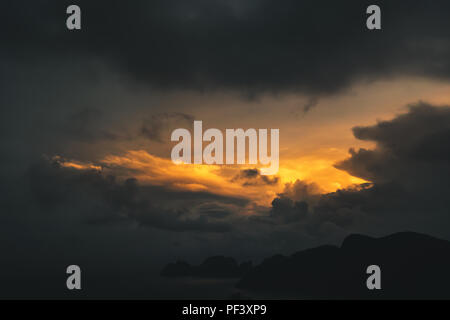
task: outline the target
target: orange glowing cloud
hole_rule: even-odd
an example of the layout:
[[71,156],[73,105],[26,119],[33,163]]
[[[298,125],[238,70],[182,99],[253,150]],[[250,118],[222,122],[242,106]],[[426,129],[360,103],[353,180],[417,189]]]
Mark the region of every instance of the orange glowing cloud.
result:
[[241,170],[248,168],[241,166],[230,166],[187,164],[182,163],[176,164],[169,160],[152,155],[143,150],[128,151],[124,156],[112,155],[108,156],[101,161],[105,167],[116,172],[123,172],[125,177],[130,174],[144,184],[157,185],[179,190],[200,191],[207,191],[212,193],[226,196],[241,197],[251,199],[257,203],[267,205],[276,195],[282,188],[279,184],[247,184],[243,185],[245,182],[234,178],[239,175]]
[[347,157],[348,155],[346,151],[334,148],[325,148],[317,150],[313,153],[303,156],[290,159],[284,159],[281,163],[279,171],[282,184],[295,182],[297,180],[302,180],[312,182],[319,186],[323,193],[333,192],[339,189],[346,188],[352,185],[366,183],[368,181],[352,176],[346,172],[333,167],[335,163]]
[[71,168],[79,170],[94,170],[101,171],[102,167],[98,165],[95,165],[91,163],[84,163],[79,161],[73,160],[66,160],[59,156],[54,156],[51,160],[56,162],[61,166],[67,168]]
[[333,164],[343,159],[345,154],[343,151],[327,149],[312,155],[290,159],[284,159],[280,162],[279,175],[262,179],[260,176],[246,178],[242,176],[242,170],[255,168],[241,165],[215,165],[174,163],[169,159],[159,157],[142,150],[131,150],[122,155],[109,155],[96,164],[65,160],[59,157],[54,158],[64,167],[68,167],[80,170],[101,170],[106,174],[110,173],[120,178],[125,179],[132,177],[138,179],[141,184],[161,186],[169,189],[185,191],[205,191],[219,195],[244,198],[253,201],[256,205],[269,206],[271,202],[279,193],[283,192],[285,185],[300,180],[315,183],[318,187],[316,193],[327,193],[356,184],[363,183],[367,181],[352,176],[345,172],[334,168]]

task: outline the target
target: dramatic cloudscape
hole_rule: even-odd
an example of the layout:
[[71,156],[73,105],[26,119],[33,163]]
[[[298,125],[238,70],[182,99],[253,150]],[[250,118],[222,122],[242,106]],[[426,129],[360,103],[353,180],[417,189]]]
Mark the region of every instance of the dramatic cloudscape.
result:
[[[450,240],[449,192],[450,156],[450,26],[448,1],[378,1],[382,11],[382,30],[370,31],[366,28],[367,1],[270,1],[266,0],[120,1],[76,1],[82,11],[82,30],[70,31],[65,27],[67,1],[6,1],[0,5],[0,26],[3,31],[0,53],[0,207],[0,297],[55,297],[71,296],[64,289],[66,265],[80,264],[87,278],[83,297],[221,297],[231,293],[219,286],[209,291],[202,285],[169,283],[158,276],[163,264],[180,258],[195,263],[211,255],[224,254],[240,260],[258,260],[277,253],[287,254],[316,245],[339,243],[352,232],[378,236],[405,230],[422,232]],[[194,120],[203,120],[203,128],[268,128],[280,128],[280,166],[277,175],[264,176],[259,165],[174,164],[169,156],[175,143],[170,141],[171,132],[178,127],[192,130]]]

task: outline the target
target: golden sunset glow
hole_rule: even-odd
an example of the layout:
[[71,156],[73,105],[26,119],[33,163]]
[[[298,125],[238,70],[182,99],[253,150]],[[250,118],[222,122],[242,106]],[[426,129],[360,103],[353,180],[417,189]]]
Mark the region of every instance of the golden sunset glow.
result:
[[[320,102],[320,108],[314,109],[307,116],[278,119],[279,113],[271,113],[269,118],[266,112],[252,114],[252,126],[256,128],[280,128],[280,160],[278,173],[271,177],[277,179],[274,183],[266,183],[260,178],[246,180],[238,177],[242,170],[262,167],[253,165],[214,165],[173,163],[170,157],[170,152],[175,143],[158,143],[147,139],[106,144],[101,148],[89,150],[90,159],[98,159],[88,162],[58,158],[58,162],[63,166],[79,170],[100,170],[107,174],[112,174],[122,179],[135,178],[143,185],[152,185],[180,191],[207,192],[219,195],[248,199],[256,205],[269,206],[274,198],[285,189],[286,184],[293,183],[298,180],[315,184],[317,193],[327,193],[363,183],[370,182],[351,175],[334,167],[336,163],[347,158],[349,148],[375,148],[374,142],[355,139],[351,130],[354,125],[372,125],[379,119],[391,119],[398,114],[406,111],[407,102],[425,96],[427,100],[448,103],[448,85],[425,82],[420,79],[408,79],[403,82],[416,90],[405,93],[396,88],[397,83],[378,83],[371,87],[356,87],[360,95],[343,95],[338,98],[323,98]],[[257,107],[266,111],[276,105],[289,111],[293,105],[302,103],[302,98],[290,96],[274,98],[267,97],[259,101],[242,101],[233,96],[217,96],[211,95],[199,96],[186,93],[167,97],[160,102],[162,107],[167,108],[171,105],[181,105],[204,117],[204,130],[212,127],[225,128],[234,127],[247,129],[249,125],[238,121],[248,118],[249,114],[240,114],[248,107]],[[385,102],[381,103],[376,99],[369,99],[380,91],[393,92]],[[214,106],[216,111],[214,116],[204,108],[205,105]],[[230,109],[238,116],[236,122],[228,117]],[[170,137],[170,132],[175,128],[167,128],[162,138]],[[140,123],[138,119],[130,118],[130,124]],[[188,122],[181,125],[188,127]]]
[[92,169],[114,174],[120,178],[125,179],[132,177],[137,179],[142,184],[162,186],[171,189],[185,191],[207,191],[219,195],[245,198],[251,200],[258,205],[269,206],[274,197],[283,190],[286,183],[290,183],[300,180],[310,183],[315,183],[319,188],[318,192],[323,193],[333,192],[338,189],[366,182],[333,167],[334,163],[342,159],[345,153],[334,150],[326,150],[320,154],[311,155],[295,159],[285,159],[281,161],[278,175],[268,178],[279,180],[269,184],[259,180],[252,181],[239,178],[239,174],[242,170],[255,168],[255,166],[232,165],[176,164],[170,160],[153,155],[144,150],[131,150],[122,155],[108,155],[96,165],[72,160],[63,160],[59,158],[59,163],[64,167],[82,170]]
[[294,182],[297,180],[303,180],[317,184],[323,193],[333,192],[339,189],[348,187],[355,184],[360,184],[368,181],[352,176],[346,172],[335,168],[333,164],[347,157],[347,152],[335,149],[328,149],[326,150],[319,150],[317,153],[308,155],[298,158],[286,159],[281,162],[279,173],[282,183]]
[[94,165],[91,163],[84,163],[79,161],[73,160],[66,160],[62,158],[59,156],[54,156],[51,160],[58,162],[59,165],[66,168],[71,168],[79,170],[95,170],[99,171],[103,168],[102,167],[98,165]]
[[173,163],[170,159],[166,159],[155,156],[143,150],[134,150],[127,152],[124,156],[111,155],[102,160],[102,164],[107,168],[116,172],[124,172],[123,177],[130,175],[134,177],[144,184],[157,185],[173,189],[188,191],[208,191],[212,193],[226,196],[241,197],[251,199],[260,204],[267,204],[267,200],[273,198],[280,189],[280,185],[268,186],[252,185],[242,186],[242,182],[236,181],[235,178],[244,167],[240,166],[229,166],[186,164],[182,163],[178,164]]

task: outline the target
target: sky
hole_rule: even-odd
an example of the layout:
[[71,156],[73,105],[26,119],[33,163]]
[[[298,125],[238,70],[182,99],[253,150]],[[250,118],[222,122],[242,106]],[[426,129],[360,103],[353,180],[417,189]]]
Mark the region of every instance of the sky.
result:
[[[450,34],[448,1],[378,1],[382,14],[382,30],[369,31],[365,26],[365,9],[371,3],[364,1],[283,1],[254,0],[132,1],[76,1],[82,12],[82,30],[70,31],[65,27],[67,1],[3,1],[0,9],[2,44],[0,51],[0,178],[0,227],[1,297],[56,297],[68,295],[58,284],[65,277],[64,266],[75,262],[86,270],[90,285],[83,294],[93,297],[173,297],[178,290],[155,280],[144,280],[146,274],[157,275],[164,264],[179,259],[195,262],[219,254],[257,261],[275,253],[287,254],[316,245],[340,242],[350,232],[380,236],[406,230],[422,232],[450,240],[448,208],[450,157],[448,150],[450,135]],[[174,144],[169,137],[174,128],[192,128],[194,120],[203,120],[203,128],[276,128],[280,130],[280,168],[275,176],[263,176],[255,165],[175,165],[169,157]]]

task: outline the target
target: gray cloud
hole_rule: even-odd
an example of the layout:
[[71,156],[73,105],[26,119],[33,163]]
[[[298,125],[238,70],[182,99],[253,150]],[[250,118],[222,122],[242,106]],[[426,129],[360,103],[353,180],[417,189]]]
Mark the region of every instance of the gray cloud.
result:
[[94,108],[84,108],[68,115],[61,123],[55,125],[54,131],[65,136],[66,138],[77,141],[93,142],[100,140],[116,140],[126,138],[119,134],[103,129],[100,124],[101,124],[104,118],[104,114],[101,110]]
[[298,202],[286,197],[276,197],[272,202],[272,207],[270,213],[270,218],[272,218],[283,223],[290,223],[302,219],[307,216],[308,210],[308,204],[304,201]]
[[450,205],[447,195],[450,190],[450,182],[444,178],[450,175],[450,156],[448,149],[450,126],[450,106],[437,107],[423,102],[409,105],[409,111],[388,121],[382,121],[372,126],[353,128],[355,137],[376,142],[376,147],[372,149],[350,150],[350,157],[335,166],[354,175],[373,182],[321,196],[312,209],[307,222],[311,232],[316,232],[326,224],[345,232],[357,231],[362,232],[393,232],[406,229],[421,231],[449,238],[450,217],[447,212]]
[[136,179],[130,178],[123,182],[118,181],[114,175],[107,176],[96,170],[80,170],[61,167],[57,161],[50,163],[43,161],[32,166],[27,174],[33,197],[41,207],[56,211],[60,211],[68,207],[75,209],[79,212],[79,218],[86,223],[92,224],[131,223],[177,232],[189,231],[202,232],[226,232],[231,230],[231,222],[219,219],[235,213],[247,204],[246,200],[220,196],[205,192],[185,192],[169,190],[159,187],[141,186]]
[[382,31],[368,31],[365,26],[366,8],[373,2],[365,1],[285,1],[282,5],[276,1],[256,0],[237,5],[235,1],[209,0],[195,0],[188,3],[184,1],[138,1],[125,5],[120,1],[77,1],[83,11],[83,29],[78,32],[68,32],[65,27],[65,9],[70,2],[61,0],[56,4],[49,1],[24,2],[20,1],[9,2],[2,7],[1,28],[8,31],[3,40],[3,56],[43,63],[50,60],[67,61],[74,59],[98,59],[140,82],[164,89],[235,89],[248,92],[300,91],[313,94],[331,93],[343,89],[355,81],[370,80],[398,75],[417,75],[449,80],[450,66],[447,58],[450,53],[450,24],[447,14],[450,4],[446,1],[435,1],[426,4],[422,1],[377,1],[382,10]]
[[351,157],[337,164],[336,167],[359,177],[378,183],[393,182],[412,187],[418,187],[426,184],[447,183],[441,179],[436,179],[441,175],[445,176],[449,171],[450,153],[447,147],[450,137],[450,110],[448,106],[436,107],[424,102],[420,102],[409,106],[409,112],[399,116],[390,121],[382,121],[373,126],[353,128],[355,137],[362,140],[368,140],[376,142],[376,148],[372,150],[363,149],[355,150],[350,150]]
[[[317,185],[298,180],[294,183],[286,184],[284,191],[273,200],[270,211],[250,219],[255,228],[264,229],[263,225],[271,226],[270,237],[282,241],[289,238],[295,239],[295,234],[300,234],[310,240],[314,239],[334,243],[351,233],[362,233],[376,235],[381,235],[406,230],[422,232],[450,239],[450,217],[448,210],[450,203],[447,195],[450,191],[450,182],[443,177],[450,176],[450,156],[448,149],[450,126],[450,106],[435,106],[422,102],[409,105],[407,112],[387,121],[381,121],[372,126],[358,127],[353,128],[355,137],[363,140],[374,141],[377,145],[372,149],[350,150],[350,157],[336,164],[337,168],[346,171],[355,176],[370,180],[370,182],[322,195]],[[278,232],[283,232],[283,237]]]
[[192,115],[187,114],[179,112],[166,112],[155,114],[145,120],[141,128],[141,134],[147,138],[159,142],[166,142],[170,140],[170,133],[175,129],[179,127],[186,128],[191,128],[195,119]]
[[256,168],[252,169],[245,169],[240,171],[237,175],[233,177],[232,181],[235,182],[240,182],[243,186],[262,185],[274,185],[278,183],[279,181],[279,177],[277,176],[273,176],[261,175],[260,170]]

